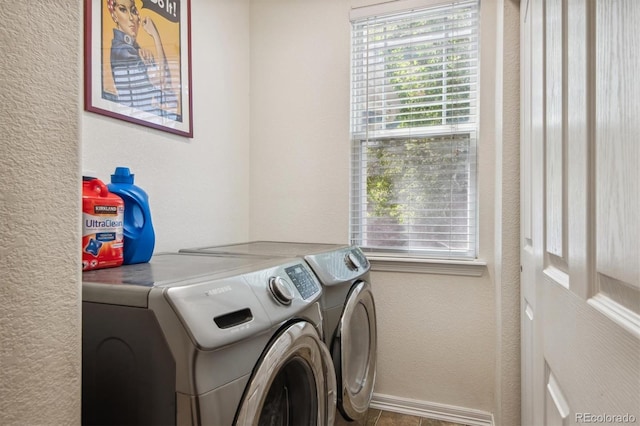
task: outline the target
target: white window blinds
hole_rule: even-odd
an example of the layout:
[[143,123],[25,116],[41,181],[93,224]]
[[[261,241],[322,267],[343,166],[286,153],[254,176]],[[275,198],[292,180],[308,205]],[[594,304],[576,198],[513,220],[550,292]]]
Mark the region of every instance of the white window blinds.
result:
[[478,0],[473,0],[354,20],[352,24],[352,91],[351,118],[352,164],[350,224],[352,242],[370,251],[400,252],[431,257],[454,258],[476,258],[477,225],[476,166],[478,66]]

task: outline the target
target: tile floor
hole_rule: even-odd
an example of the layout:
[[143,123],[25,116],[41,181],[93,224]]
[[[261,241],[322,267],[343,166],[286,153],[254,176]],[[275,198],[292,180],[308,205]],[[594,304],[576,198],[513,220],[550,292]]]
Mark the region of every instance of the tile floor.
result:
[[[437,420],[395,413],[374,409],[370,409],[364,426],[465,426],[460,424]],[[347,422],[337,415],[336,418],[335,426],[354,426],[356,423]]]

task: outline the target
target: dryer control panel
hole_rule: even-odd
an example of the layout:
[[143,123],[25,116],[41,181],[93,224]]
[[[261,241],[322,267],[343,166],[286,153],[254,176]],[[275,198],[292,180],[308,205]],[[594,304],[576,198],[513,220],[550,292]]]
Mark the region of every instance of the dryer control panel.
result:
[[359,247],[355,246],[351,246],[328,252],[313,254],[305,256],[305,259],[324,286],[342,285],[346,282],[353,282],[356,280],[365,278],[370,269],[370,263]]

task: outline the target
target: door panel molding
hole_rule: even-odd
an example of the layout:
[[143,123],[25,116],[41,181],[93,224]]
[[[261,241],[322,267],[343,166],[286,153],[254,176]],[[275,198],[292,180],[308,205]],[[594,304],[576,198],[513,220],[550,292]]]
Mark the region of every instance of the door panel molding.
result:
[[547,399],[547,405],[546,409],[547,415],[547,425],[564,425],[568,424],[568,419],[571,411],[568,403],[555,377],[547,364],[546,368],[548,372],[546,390],[548,398]]
[[640,315],[615,301],[603,294],[598,294],[588,300],[589,304],[610,319],[622,327],[637,338],[640,339]]
[[640,223],[637,218],[640,211],[640,144],[638,140],[640,125],[637,118],[640,113],[640,84],[637,80],[640,61],[637,54],[629,54],[640,50],[640,34],[637,30],[637,23],[640,18],[640,9],[628,0],[613,2],[597,2],[595,8],[595,72],[598,77],[595,83],[595,188],[595,279],[591,304],[614,321],[637,335],[640,316]]
[[563,21],[564,17],[562,4],[562,0],[547,0],[545,4],[546,41],[545,45],[546,61],[546,132],[545,149],[546,201],[546,251],[550,254],[562,259],[565,253],[564,248],[564,143],[563,133],[564,129],[563,104],[564,93],[563,68]]

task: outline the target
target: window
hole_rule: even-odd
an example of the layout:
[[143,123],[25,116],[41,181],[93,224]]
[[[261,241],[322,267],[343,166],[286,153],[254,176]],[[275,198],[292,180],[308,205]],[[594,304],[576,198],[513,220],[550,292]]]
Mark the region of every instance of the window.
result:
[[434,258],[471,259],[476,258],[477,232],[476,149],[478,129],[478,0],[456,2],[396,13],[388,13],[362,18],[352,18],[352,80],[351,127],[352,161],[350,221],[351,242],[371,252],[395,252]]

